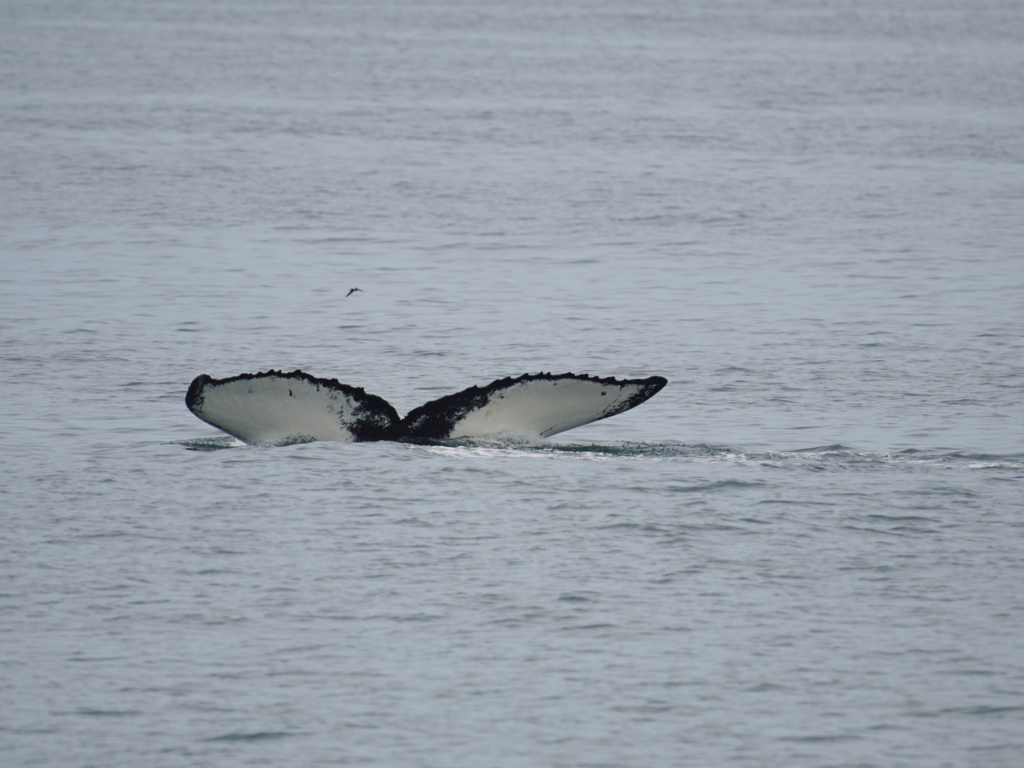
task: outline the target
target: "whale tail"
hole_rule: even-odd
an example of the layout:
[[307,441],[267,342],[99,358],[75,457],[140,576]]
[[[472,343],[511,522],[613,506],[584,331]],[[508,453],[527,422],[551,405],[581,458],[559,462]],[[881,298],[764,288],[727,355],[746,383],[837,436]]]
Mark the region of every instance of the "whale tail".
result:
[[264,373],[246,374],[220,380],[202,374],[189,385],[185,404],[198,418],[248,443],[279,443],[300,440],[355,441],[439,439],[484,436],[513,432],[546,437],[629,410],[651,398],[668,383],[660,375],[629,381],[570,374],[553,375],[546,373],[501,379],[483,387],[475,387],[426,403],[400,419],[395,409],[382,398],[331,379],[320,379],[298,370],[288,373],[271,370]]

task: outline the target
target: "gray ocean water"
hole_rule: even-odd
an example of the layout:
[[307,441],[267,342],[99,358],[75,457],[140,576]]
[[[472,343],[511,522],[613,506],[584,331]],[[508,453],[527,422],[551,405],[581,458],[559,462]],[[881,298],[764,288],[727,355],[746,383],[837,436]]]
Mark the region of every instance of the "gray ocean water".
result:
[[[1018,766],[1024,763],[1024,8],[1022,2],[678,2],[633,0],[397,3],[2,0],[0,14],[0,762],[5,766],[905,766]],[[244,446],[194,418],[183,405],[190,380],[271,369],[303,370],[367,389],[406,411],[430,399],[509,375],[543,371],[670,379],[667,388],[637,410],[542,441]]]

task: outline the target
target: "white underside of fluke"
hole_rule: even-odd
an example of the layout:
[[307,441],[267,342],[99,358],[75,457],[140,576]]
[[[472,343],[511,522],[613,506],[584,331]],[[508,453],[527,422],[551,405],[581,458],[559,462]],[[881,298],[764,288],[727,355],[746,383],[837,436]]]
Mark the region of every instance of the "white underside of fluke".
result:
[[351,428],[358,404],[353,397],[341,391],[322,386],[307,380],[269,376],[208,385],[203,389],[201,409],[193,409],[193,413],[204,421],[248,443],[278,443],[308,440],[350,442],[356,439]]
[[563,379],[559,380],[530,380],[520,382],[491,394],[486,404],[468,413],[454,424],[449,438],[478,437],[510,432],[548,437],[600,419],[615,412],[617,408],[640,391],[641,385],[627,384],[610,385],[591,380]]

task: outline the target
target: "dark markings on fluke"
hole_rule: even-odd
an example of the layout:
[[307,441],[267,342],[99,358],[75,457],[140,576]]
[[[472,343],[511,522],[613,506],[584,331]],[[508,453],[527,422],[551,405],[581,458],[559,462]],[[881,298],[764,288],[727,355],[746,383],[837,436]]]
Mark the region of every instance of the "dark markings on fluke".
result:
[[587,375],[538,373],[500,379],[484,387],[472,387],[416,407],[402,420],[393,406],[381,398],[333,379],[318,378],[299,370],[288,373],[273,370],[218,379],[203,374],[193,380],[184,399],[189,410],[202,420],[248,443],[278,443],[305,440],[349,441],[430,440],[514,433],[546,437],[629,410],[651,398],[668,383],[661,375],[642,379],[595,378]]

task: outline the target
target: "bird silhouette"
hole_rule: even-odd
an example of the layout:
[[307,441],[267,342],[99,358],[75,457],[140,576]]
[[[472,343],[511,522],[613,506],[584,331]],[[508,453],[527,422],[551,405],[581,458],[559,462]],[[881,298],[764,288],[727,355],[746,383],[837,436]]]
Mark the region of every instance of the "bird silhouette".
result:
[[346,293],[346,298],[356,292],[362,292],[362,289],[357,288],[351,288],[347,295]]

